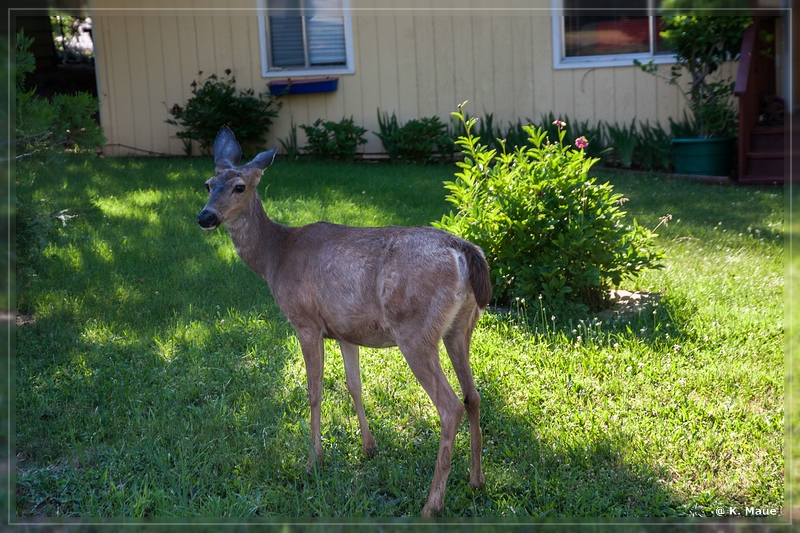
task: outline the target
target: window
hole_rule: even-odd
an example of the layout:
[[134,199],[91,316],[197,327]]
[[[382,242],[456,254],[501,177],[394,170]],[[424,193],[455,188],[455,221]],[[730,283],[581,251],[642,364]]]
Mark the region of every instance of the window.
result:
[[657,14],[657,1],[650,0],[648,8],[641,8],[641,1],[617,0],[600,9],[591,7],[593,2],[585,0],[553,0],[557,4],[553,18],[553,51],[555,68],[585,68],[632,65],[634,58],[644,62],[652,59],[657,63],[674,61],[674,56],[664,44],[660,36],[660,18]]
[[259,22],[262,52],[262,74],[266,77],[281,76],[350,74],[354,72],[353,63],[351,18],[347,11],[346,0],[261,0],[261,6],[265,8]]

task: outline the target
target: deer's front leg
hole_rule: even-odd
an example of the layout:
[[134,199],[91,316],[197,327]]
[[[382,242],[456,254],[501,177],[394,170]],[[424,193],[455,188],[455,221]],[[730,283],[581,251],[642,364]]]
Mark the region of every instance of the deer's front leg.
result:
[[359,346],[343,341],[338,341],[342,352],[346,376],[346,385],[354,403],[360,428],[364,453],[369,457],[374,456],[377,451],[377,447],[374,438],[370,432],[366,418],[362,400],[362,385],[360,376],[359,353]]
[[306,466],[306,470],[311,471],[316,463],[323,463],[323,453],[321,440],[320,417],[322,396],[324,349],[323,340],[321,332],[314,332],[297,330],[306,367],[308,392],[311,415],[311,437],[312,445],[309,459]]

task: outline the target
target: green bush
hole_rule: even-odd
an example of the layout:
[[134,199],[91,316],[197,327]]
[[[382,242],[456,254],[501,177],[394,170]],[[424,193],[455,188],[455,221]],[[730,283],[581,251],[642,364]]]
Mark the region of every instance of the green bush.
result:
[[435,154],[444,157],[451,153],[452,140],[447,131],[447,125],[436,116],[413,119],[400,126],[395,113],[390,118],[386,112],[382,114],[378,111],[379,132],[374,132],[380,139],[392,162],[402,161],[420,163],[433,161]]
[[[170,124],[182,128],[175,136],[183,140],[186,155],[192,155],[192,141],[198,141],[203,154],[210,154],[212,145],[218,131],[223,124],[229,126],[234,132],[243,149],[244,157],[250,157],[263,148],[267,134],[281,106],[270,93],[256,93],[250,88],[236,92],[235,77],[222,77],[212,74],[198,86],[196,81],[191,82],[193,96],[182,107],[176,102],[168,112],[173,117],[165,121]],[[230,76],[231,70],[226,68],[225,75]]]
[[620,208],[625,198],[614,193],[609,183],[599,184],[587,174],[597,160],[587,157],[585,151],[564,143],[566,131],[560,122],[557,142],[547,141],[547,131],[526,125],[530,146],[516,149],[513,153],[496,151],[480,144],[480,139],[471,133],[476,119],[466,120],[460,109],[453,115],[462,122],[466,133],[456,141],[465,156],[455,180],[447,182],[448,199],[458,210],[446,215],[435,225],[471,241],[483,249],[490,264],[494,295],[499,304],[508,304],[516,300],[531,300],[541,296],[553,305],[573,302],[595,310],[607,304],[608,288],[646,268],[659,268],[662,255],[653,245],[654,233],[633,222],[632,227],[624,222],[625,212]]
[[16,159],[20,161],[35,155],[51,154],[63,148],[75,151],[92,151],[106,143],[102,129],[94,118],[99,108],[98,100],[89,93],[81,92],[74,94],[56,94],[49,100],[35,94],[35,89],[24,90],[26,76],[35,70],[35,59],[29,49],[33,42],[33,38],[27,38],[22,30],[16,35],[16,89],[15,142],[17,154]]
[[358,146],[367,142],[364,136],[367,130],[355,124],[352,116],[348,118],[343,118],[340,122],[317,120],[311,125],[299,125],[305,131],[307,138],[307,144],[305,151],[314,158],[326,160],[346,160],[350,161],[354,159]]
[[94,117],[99,107],[97,99],[91,94],[84,92],[73,94],[56,94],[49,100],[39,97],[31,90],[17,93],[17,101],[15,130],[18,159],[56,148],[62,148],[77,152],[86,151],[94,151],[105,143],[103,131]]

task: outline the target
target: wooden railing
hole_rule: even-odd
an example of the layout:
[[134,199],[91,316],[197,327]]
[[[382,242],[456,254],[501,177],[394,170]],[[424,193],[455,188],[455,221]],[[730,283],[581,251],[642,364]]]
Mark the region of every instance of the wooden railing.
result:
[[742,44],[734,90],[734,94],[739,98],[738,153],[738,167],[740,176],[745,172],[747,154],[750,150],[751,132],[758,122],[761,95],[775,92],[775,67],[774,56],[769,43],[765,42],[761,37],[765,31],[774,35],[774,17],[754,17],[753,22],[745,31]]

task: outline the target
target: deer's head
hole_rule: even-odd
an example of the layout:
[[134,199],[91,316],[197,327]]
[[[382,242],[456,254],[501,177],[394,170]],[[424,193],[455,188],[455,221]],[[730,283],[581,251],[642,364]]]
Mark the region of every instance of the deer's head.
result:
[[218,132],[213,147],[216,174],[204,183],[209,194],[209,200],[198,216],[198,223],[204,230],[212,230],[224,223],[233,221],[247,208],[251,206],[254,195],[257,195],[257,187],[263,172],[273,161],[277,148],[262,152],[247,164],[239,166],[242,153],[241,148],[233,133],[227,126],[223,125]]

